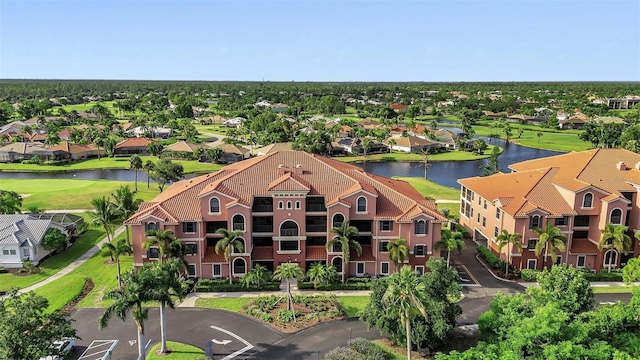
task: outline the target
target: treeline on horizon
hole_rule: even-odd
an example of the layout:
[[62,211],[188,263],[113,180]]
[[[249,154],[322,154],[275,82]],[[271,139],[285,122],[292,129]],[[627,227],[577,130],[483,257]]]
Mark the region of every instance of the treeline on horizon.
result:
[[402,93],[402,99],[425,97],[421,91],[438,90],[444,99],[450,91],[458,91],[463,94],[485,94],[494,91],[516,94],[520,96],[534,96],[535,92],[546,91],[567,96],[583,97],[589,95],[601,97],[617,97],[631,94],[640,95],[640,82],[432,82],[279,82],[223,81],[168,81],[134,80],[44,80],[0,79],[0,101],[16,102],[27,99],[45,99],[59,97],[79,98],[87,96],[100,96],[106,100],[115,99],[124,94],[144,94],[152,92],[160,92],[165,94],[178,93],[214,97],[224,93],[235,96],[241,91],[245,94],[262,94],[286,92],[290,96],[294,94],[313,94],[314,96],[351,94],[355,96],[364,95],[371,97],[379,93]]

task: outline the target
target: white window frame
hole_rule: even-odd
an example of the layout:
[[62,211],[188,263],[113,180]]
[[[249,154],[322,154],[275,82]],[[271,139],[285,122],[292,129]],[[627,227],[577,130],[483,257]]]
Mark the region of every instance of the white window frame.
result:
[[[300,241],[298,240],[282,240],[278,241],[278,253],[281,254],[288,254],[286,253],[293,254],[298,254],[301,252],[300,245]],[[298,249],[296,250],[284,250],[281,248],[282,242],[297,242],[298,246]]]
[[[426,236],[428,233],[428,222],[425,220],[421,219],[414,222],[414,234],[418,236]],[[418,230],[417,226],[420,222],[424,223],[424,232],[420,233],[416,230]]]
[[414,251],[414,256],[419,257],[426,257],[428,253],[428,246],[427,248],[426,244],[416,244],[415,247],[422,247],[423,249],[424,250],[422,255],[415,254],[415,248]]
[[[233,276],[240,275],[245,275],[247,272],[247,263],[245,259],[241,257],[236,257],[232,262],[232,268]],[[243,273],[236,273],[235,270],[235,262],[237,261],[240,260],[244,262],[244,269],[245,269]]]
[[[366,272],[366,264],[363,262],[356,262],[356,275],[364,275]],[[362,272],[358,271],[358,267],[361,266],[362,266]]]
[[[577,255],[576,262],[576,268],[585,268],[586,264],[586,255]],[[583,260],[583,265],[579,265],[580,259],[582,258]]]
[[189,243],[184,243],[186,249],[187,245],[195,245],[196,249],[196,252],[192,254],[186,254],[186,256],[194,256],[198,254],[198,244],[194,242],[187,242]]
[[483,203],[483,207],[486,211],[487,210],[488,206],[486,198]]
[[[363,214],[369,213],[368,212],[368,201],[366,197],[362,196],[361,196],[357,198],[356,203],[356,213]],[[364,210],[360,210],[360,203],[359,205],[361,198],[364,202]]]
[[[389,275],[390,265],[390,263],[388,262],[381,262],[380,265],[380,274],[385,275]],[[383,271],[383,267],[386,263],[387,268],[387,272],[385,272]]]
[[23,252],[22,254],[23,258],[30,258],[31,256],[31,252],[29,248],[22,248]]
[[[197,272],[196,265],[194,264],[187,264],[187,277],[190,278],[196,278],[197,276]],[[192,268],[193,270],[193,275],[191,275],[189,270]]]
[[[611,210],[609,214],[609,221],[611,224],[618,225],[622,225],[624,212],[619,208],[615,208]],[[616,210],[620,211],[620,222],[616,223],[613,222],[612,217],[614,211],[616,211]]]
[[[583,209],[593,209],[594,198],[593,193],[589,192],[588,192],[583,195],[583,197],[581,207]],[[585,206],[585,202],[587,195],[590,195],[591,197],[591,202],[590,206]]]
[[[222,264],[220,263],[213,263],[212,266],[212,278],[221,278],[222,276]],[[217,276],[215,273],[215,267],[218,266],[219,270],[219,274]]]
[[616,261],[612,264],[611,265],[612,268],[616,268],[617,266],[617,262],[619,254],[615,249],[610,249],[606,251],[603,256],[603,267],[609,268],[609,264],[605,263],[607,255],[609,252],[613,252],[615,255],[615,259]]
[[500,231],[498,226],[494,226],[494,237],[496,237],[496,238],[500,235]]
[[482,216],[482,227],[485,228],[486,228],[486,224],[487,220],[486,222],[486,217],[484,216]]
[[342,256],[335,256],[331,261],[331,265],[332,265],[338,270],[337,266],[333,262],[337,260],[335,259],[340,259],[340,271],[337,271],[337,273],[341,275],[344,271],[345,265]]
[[425,275],[424,274],[425,267],[422,265],[416,265],[415,267],[415,271],[419,274],[419,276]]
[[[527,262],[527,269],[534,269],[533,270],[537,269],[537,259],[528,259]],[[533,268],[530,267],[531,262],[533,262],[534,265]]]
[[[215,197],[211,197],[209,201],[209,214],[220,214],[221,212],[221,203],[219,199],[220,198]],[[213,200],[217,200],[218,204],[218,210],[217,212],[213,211],[212,212],[212,208],[211,204]]]
[[[539,238],[529,238],[527,242],[526,247],[529,251],[535,251],[535,245],[536,247],[538,240],[539,242]],[[530,249],[529,246],[529,242],[532,240],[536,240],[536,245],[535,243],[534,248]]]
[[295,209],[301,209],[301,203],[300,201],[296,201],[295,204]]
[[[159,260],[161,256],[160,251],[158,246],[150,246],[148,250],[148,254],[147,258],[150,260]],[[151,250],[154,249],[158,251],[158,256],[156,257],[151,257]]]
[[499,220],[500,218],[501,210],[498,208],[496,208],[496,219]]
[[278,204],[278,209],[284,209],[284,205],[283,201],[279,201]]
[[[381,232],[392,232],[393,230],[393,221],[391,220],[380,220],[380,222],[379,227]],[[383,224],[388,224],[389,226],[389,228],[387,229],[383,229]]]
[[235,213],[231,218],[231,229],[236,231],[234,223],[235,225],[234,218],[237,216],[241,216],[243,220],[242,225],[243,223],[243,228],[237,230],[242,230],[240,231],[245,232],[246,230],[246,219],[244,215],[240,213]]
[[[536,215],[532,215],[529,220],[529,229],[540,228],[541,228],[542,217],[540,215],[534,214]],[[532,219],[536,218],[538,219],[537,224],[537,226],[533,226],[534,220]]]
[[232,254],[238,255],[242,254],[246,254],[247,253],[246,248],[247,250],[246,241],[243,237],[238,237],[237,240],[241,240],[243,245],[243,251],[238,253],[235,247],[232,248]]
[[[391,241],[384,240],[386,241],[380,241],[379,244],[386,243],[387,243],[383,248],[383,250],[380,250],[378,251],[381,253],[389,253],[388,247],[388,243]],[[380,249],[380,245],[378,245],[378,248]]]
[[344,214],[340,213],[336,213],[334,214],[333,214],[331,223],[332,227],[336,227],[335,222],[335,217],[339,215],[343,217],[342,218],[341,224],[345,221],[346,221]]
[[293,209],[292,208],[292,203],[291,201],[287,201],[286,205],[286,209],[289,210]]

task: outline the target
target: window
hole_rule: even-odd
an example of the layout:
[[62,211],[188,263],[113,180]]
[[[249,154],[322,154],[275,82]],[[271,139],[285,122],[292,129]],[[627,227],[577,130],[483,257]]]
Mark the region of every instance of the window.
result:
[[482,218],[482,226],[483,228],[486,227],[486,218],[484,215]]
[[12,249],[10,251],[9,249],[9,254],[12,255],[17,255],[17,251]]
[[582,207],[585,208],[592,208],[593,204],[593,195],[590,193],[586,193],[583,197],[583,203]]
[[159,248],[157,247],[150,247],[148,250],[148,258],[151,259],[158,259],[160,256]]
[[301,203],[300,201],[296,201],[295,204],[295,209],[301,209]]
[[298,236],[299,232],[298,226],[294,221],[288,220],[283,223],[280,227],[280,236]]
[[586,257],[585,255],[578,255],[577,258],[576,267],[579,268],[583,268],[585,267]]
[[357,262],[356,265],[356,275],[364,275],[365,271],[365,263],[363,262]]
[[196,265],[194,264],[188,264],[187,267],[188,278],[192,278],[196,277]]
[[381,274],[386,275],[390,274],[389,273],[389,263],[387,262],[382,262],[381,265]]
[[499,235],[499,229],[496,225],[494,228],[494,237],[498,237]]
[[621,224],[622,215],[622,211],[621,210],[616,208],[617,209],[612,210],[610,216],[610,223],[619,225],[620,224]]
[[183,222],[182,225],[182,229],[183,233],[195,233],[196,231],[196,223],[194,222]]
[[415,245],[414,248],[414,255],[417,256],[423,256],[427,255],[427,246],[425,245]]
[[393,230],[393,221],[387,220],[381,220],[379,225],[380,231],[383,231],[388,232]]
[[334,214],[332,222],[332,226],[335,227],[340,227],[344,221],[344,215],[343,215],[339,213],[338,214]]
[[610,264],[612,267],[616,267],[617,261],[617,256],[618,254],[616,250],[611,249],[606,252],[605,253],[604,259],[604,263],[603,265],[608,268]]
[[561,265],[562,263],[562,255],[557,255],[555,263],[555,265]]
[[496,210],[496,219],[500,220],[498,219],[500,219],[500,215],[501,211],[498,207]]
[[568,224],[568,216],[564,216],[561,218],[556,218],[555,221],[555,225],[559,227],[562,226],[567,226]]
[[479,195],[478,204],[479,205],[483,204],[482,203],[482,199]]
[[529,239],[528,242],[527,249],[532,250],[534,250],[537,244],[538,240],[539,239]]
[[588,239],[588,231],[574,231],[573,234],[573,239]]
[[535,259],[529,259],[527,262],[527,269],[535,270],[537,266],[537,260]]
[[187,243],[189,244],[185,244],[185,247],[187,255],[193,255],[197,254],[197,244],[193,243]]
[[234,252],[232,253],[238,254],[245,253],[246,245],[245,240],[242,238],[238,238],[236,239],[239,243],[240,250],[239,250],[234,246],[232,250]]
[[388,252],[388,248],[387,248],[389,241],[383,241],[379,242],[379,251],[382,252]]
[[280,251],[298,251],[299,249],[299,243],[296,239],[295,241],[280,241]]
[[415,234],[420,235],[424,235],[428,233],[428,231],[427,222],[424,220],[418,220],[414,222],[415,232]]
[[335,243],[332,245],[331,252],[337,253],[341,253],[342,251],[342,244],[340,243]]
[[340,274],[342,273],[343,267],[343,262],[341,257],[334,257],[332,261],[332,265],[336,268],[336,271]]
[[220,213],[220,202],[218,198],[214,197],[210,199],[210,208],[209,212],[212,213]]
[[30,256],[30,249],[26,248],[24,248],[23,251],[23,257],[28,259]]
[[8,256],[9,255],[9,251],[8,250],[4,250],[2,251],[3,255]]
[[246,273],[246,263],[244,259],[242,258],[236,258],[233,262],[233,271],[234,275],[242,275]]
[[232,221],[232,229],[234,230],[238,230],[245,231],[244,216],[240,214],[237,214],[233,216]]
[[477,213],[477,222],[480,223],[481,214],[479,213]]
[[153,222],[149,222],[145,223],[145,231],[153,231],[158,230],[158,227],[157,223]]
[[291,201],[287,201],[287,209],[292,209],[292,203]]
[[367,200],[366,198],[361,196],[357,200],[357,207],[356,212],[367,212]]
[[534,215],[530,217],[529,225],[529,229],[540,228],[540,216],[538,215]]
[[417,275],[422,276],[424,273],[424,266],[415,266],[415,271],[419,274]]
[[213,277],[221,277],[222,275],[222,273],[221,268],[222,270],[221,264],[213,264]]
[[283,201],[279,201],[278,204],[278,209],[282,209],[284,208]]
[[487,202],[488,201],[484,200],[483,207],[486,211],[487,208]]

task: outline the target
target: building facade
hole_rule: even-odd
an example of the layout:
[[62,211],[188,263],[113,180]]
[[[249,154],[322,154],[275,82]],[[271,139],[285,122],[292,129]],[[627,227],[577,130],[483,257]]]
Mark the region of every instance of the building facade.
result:
[[[518,268],[542,269],[544,265],[542,257],[536,257],[533,250],[538,240],[534,228],[544,228],[548,222],[559,228],[567,238],[566,250],[557,252],[557,259],[546,258],[547,264],[556,263],[568,264],[581,268],[599,270],[608,266],[618,267],[632,257],[640,254],[640,243],[632,236],[640,228],[640,205],[638,193],[640,186],[640,155],[623,149],[598,149],[571,153],[517,163],[510,166],[512,173],[460,179],[461,193],[460,222],[469,229],[475,240],[483,243],[506,260],[508,251],[506,246],[500,251],[496,240],[503,230],[521,234],[522,252],[511,248],[512,264]],[[628,254],[620,254],[614,250],[601,250],[597,247],[606,223],[628,226],[633,245]]]
[[186,257],[189,277],[220,278],[229,277],[229,264],[222,255],[215,252],[215,244],[223,237],[215,232],[220,228],[242,231],[243,252],[233,252],[230,260],[232,277],[241,277],[256,264],[262,264],[272,271],[282,262],[294,262],[306,270],[315,262],[333,264],[342,272],[342,253],[338,247],[326,250],[326,242],[334,236],[330,229],[345,221],[359,229],[358,239],[363,251],[359,256],[352,250],[347,272],[350,276],[386,275],[394,271],[386,247],[388,242],[401,238],[407,239],[410,255],[407,263],[418,272],[425,271],[425,263],[429,256],[440,256],[432,252],[433,244],[440,240],[440,228],[446,218],[436,210],[434,202],[426,200],[408,183],[366,173],[359,167],[299,151],[280,151],[227,166],[217,172],[175,183],[154,199],[141,205],[139,211],[125,222],[132,227],[135,266],[157,259],[159,255],[158,249],[145,250],[141,245],[146,239],[145,231],[151,229],[169,229],[194,253]]

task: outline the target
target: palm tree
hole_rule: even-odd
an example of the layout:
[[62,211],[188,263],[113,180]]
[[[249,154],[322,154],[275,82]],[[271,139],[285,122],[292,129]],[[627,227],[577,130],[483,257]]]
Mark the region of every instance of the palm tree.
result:
[[457,250],[460,254],[465,245],[462,233],[457,231],[453,232],[448,229],[441,229],[441,240],[434,244],[434,249],[438,250],[442,248],[447,249],[447,267],[451,266],[450,265],[450,255],[452,250]]
[[399,238],[398,240],[392,241],[387,244],[388,255],[390,259],[394,264],[396,271],[399,271],[399,264],[402,264],[409,256],[409,250],[406,245],[407,241],[406,239]]
[[272,278],[272,275],[267,269],[264,265],[259,264],[255,264],[254,268],[248,273],[242,277],[241,281],[243,285],[248,288],[251,285],[257,285],[259,291],[261,290],[261,286]]
[[534,251],[536,257],[540,257],[544,249],[544,270],[547,266],[547,259],[549,252],[554,260],[556,257],[556,249],[564,251],[567,238],[562,233],[560,229],[548,222],[547,222],[544,229],[536,228],[532,230],[538,234],[539,238]]
[[[120,220],[124,222],[136,212],[143,201],[142,199],[136,199],[135,195],[137,191],[132,191],[128,185],[121,185],[112,195],[113,199],[117,205],[117,210],[120,216]],[[125,223],[126,233],[126,240],[127,244],[131,244],[129,233],[129,227]]]
[[382,301],[387,307],[387,311],[397,314],[401,319],[401,323],[405,326],[407,347],[407,359],[411,360],[411,317],[417,312],[422,315],[426,320],[427,316],[424,304],[425,302],[425,285],[414,271],[408,266],[403,266],[399,272],[391,275],[388,279],[388,287],[383,296]]
[[[607,250],[612,249],[620,253],[628,254],[628,253],[632,246],[632,240],[626,233],[629,227],[622,225],[616,225],[611,223],[607,223],[604,229],[600,230],[602,234],[597,247],[601,250]],[[611,272],[612,263],[610,255],[608,266],[608,272]]]
[[109,201],[106,196],[92,199],[91,203],[95,211],[86,212],[90,219],[91,225],[100,226],[105,230],[107,236],[108,242],[111,242],[114,226],[118,220],[118,215],[116,205]]
[[359,242],[353,238],[358,236],[359,230],[355,227],[349,225],[349,221],[343,221],[339,227],[332,227],[331,232],[337,234],[334,238],[327,242],[326,247],[327,249],[331,249],[335,244],[340,244],[343,259],[342,280],[343,284],[345,281],[345,275],[348,270],[348,265],[350,257],[350,248],[353,248],[359,257],[362,252],[362,248]]
[[293,304],[291,290],[291,279],[301,279],[304,277],[304,273],[297,263],[281,263],[277,268],[274,274],[273,278],[280,281],[284,279],[286,280],[287,284],[288,303],[287,306],[288,310],[293,310]]
[[151,268],[153,272],[154,286],[151,287],[150,299],[160,302],[160,316],[161,338],[161,346],[158,352],[165,355],[168,351],[166,341],[166,321],[165,310],[166,306],[174,310],[174,304],[172,296],[177,296],[182,299],[185,287],[184,279],[181,275],[182,263],[179,259],[173,259],[167,262],[155,264]]
[[396,139],[390,138],[388,142],[389,146],[389,153],[392,153],[393,147],[394,146],[397,144],[395,140]]
[[131,254],[132,250],[131,245],[127,243],[125,239],[120,239],[105,243],[102,247],[103,252],[103,256],[109,256],[112,262],[116,262],[117,270],[118,287],[122,286],[121,278],[120,255],[125,254]]
[[159,258],[161,263],[165,260],[169,258],[170,251],[168,250],[177,242],[181,242],[180,240],[173,237],[174,233],[170,230],[167,229],[163,230],[148,230],[146,233],[147,239],[142,245],[147,251],[152,247],[158,247],[160,257]]
[[502,230],[501,234],[496,238],[498,247],[501,251],[504,246],[507,246],[507,260],[506,264],[505,275],[508,275],[508,271],[511,258],[511,255],[513,247],[517,248],[520,251],[522,251],[522,245],[520,241],[523,235],[516,233],[511,234],[506,230]]
[[144,164],[142,168],[144,169],[147,175],[147,188],[151,187],[150,186],[150,177],[151,173],[154,169],[155,168],[155,164],[151,160],[147,160]]
[[337,271],[333,265],[326,266],[320,262],[314,262],[309,269],[306,274],[310,281],[314,284],[314,288],[317,289],[320,284],[329,283],[336,278]]
[[229,283],[232,284],[232,268],[231,255],[234,248],[240,252],[244,252],[243,243],[239,239],[239,238],[243,232],[240,230],[234,230],[230,231],[221,227],[220,229],[216,230],[216,233],[223,235],[223,238],[218,241],[215,246],[215,251],[217,254],[224,253],[225,260],[229,263]]
[[135,173],[135,190],[137,193],[138,189],[137,185],[138,177],[138,170],[142,169],[143,165],[141,158],[138,155],[134,154],[130,159],[129,163],[130,165],[130,169],[134,169]]

